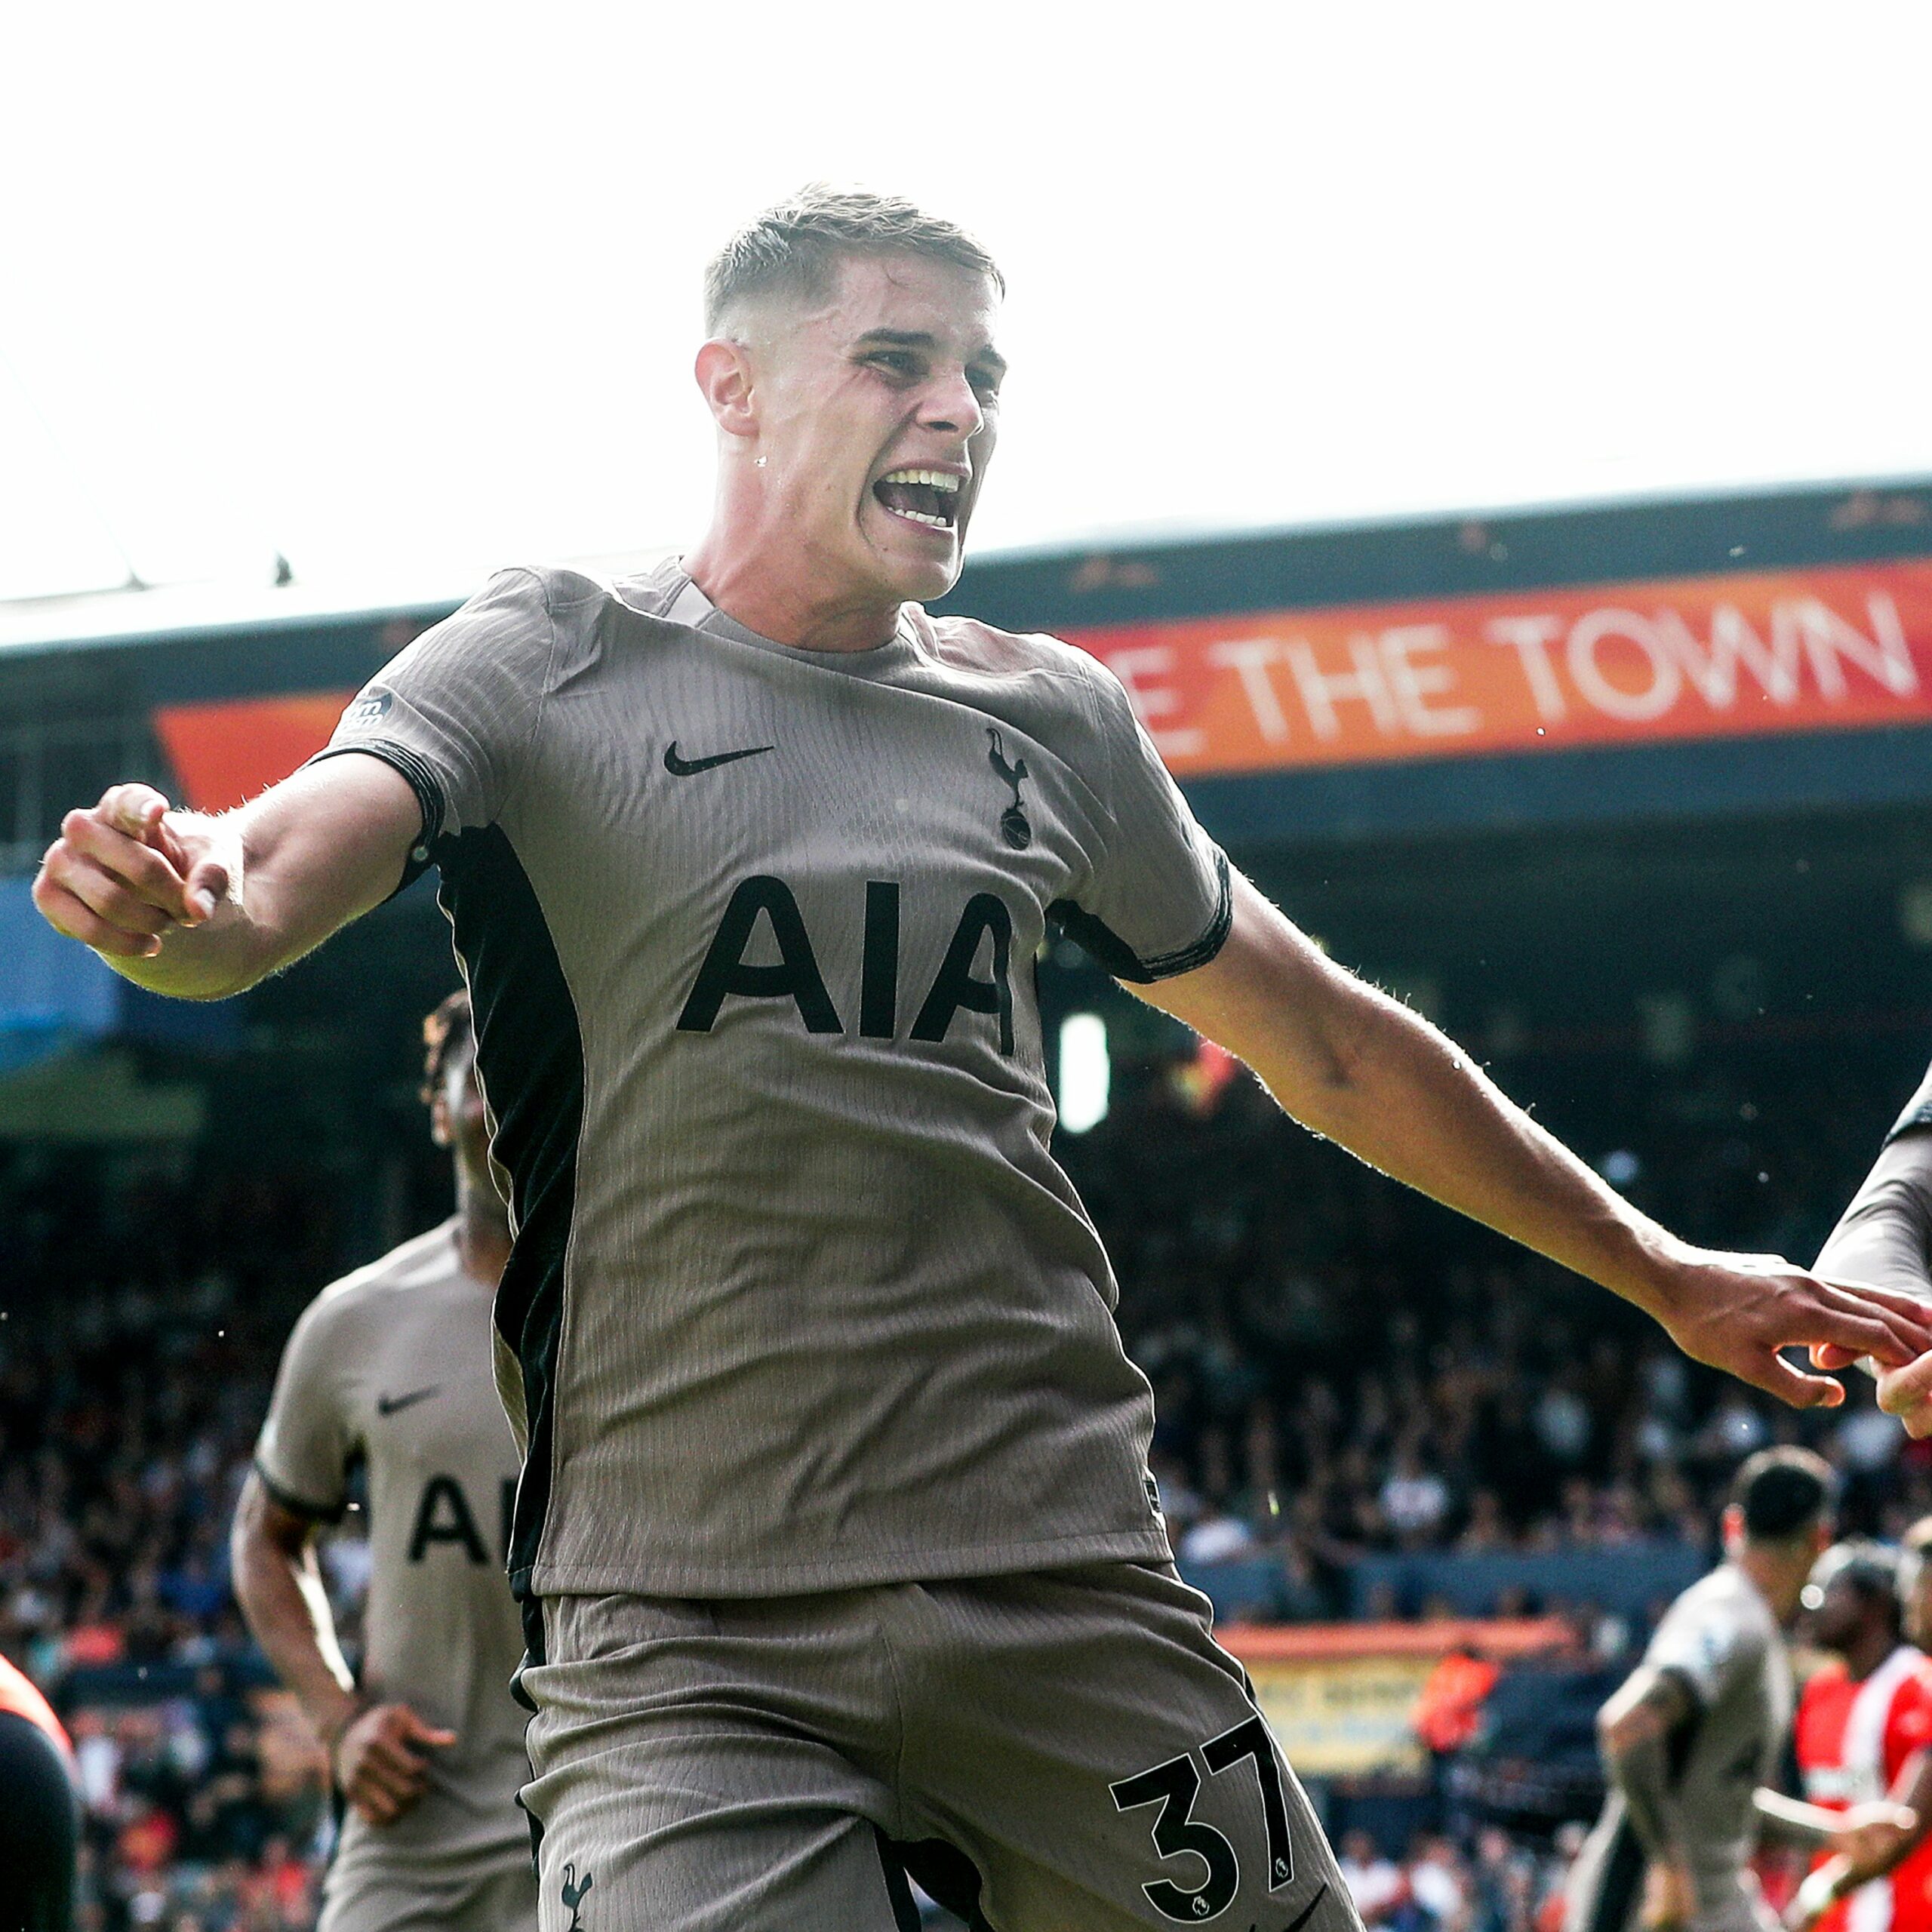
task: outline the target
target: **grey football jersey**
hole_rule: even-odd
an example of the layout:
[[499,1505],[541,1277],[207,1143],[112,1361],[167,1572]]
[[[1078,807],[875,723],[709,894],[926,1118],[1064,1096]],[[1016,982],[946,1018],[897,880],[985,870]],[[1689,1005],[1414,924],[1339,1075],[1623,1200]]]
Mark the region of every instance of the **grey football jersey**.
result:
[[434,1851],[441,1860],[498,1844],[528,1851],[527,1823],[515,1800],[528,1774],[523,1737],[527,1717],[509,1690],[524,1647],[518,1614],[503,1571],[518,1460],[494,1383],[489,1294],[462,1269],[453,1221],[422,1235],[325,1291],[301,1316],[286,1347],[257,1454],[260,1475],[278,1502],[321,1521],[340,1518],[352,1464],[365,1464],[371,1556],[361,1688],[372,1698],[405,1701],[429,1723],[456,1731],[458,1743],[432,1755],[429,1789],[423,1801],[396,1824],[377,1831],[351,1816],[345,1840],[365,1836],[400,1851]]
[[[1758,1834],[1752,1797],[1758,1784],[1774,1783],[1794,1706],[1788,1651],[1767,1604],[1741,1571],[1727,1563],[1687,1590],[1671,1605],[1645,1653],[1644,1664],[1678,1677],[1691,1691],[1697,1708],[1678,1746],[1680,1764],[1675,1790],[1684,1821],[1687,1855],[1697,1894],[1698,1932],[1737,1932],[1768,1922],[1748,1865]],[[1614,1789],[1567,1885],[1566,1932],[1623,1932],[1635,1921],[1645,1863],[1620,1792]]]
[[1786,1645],[1767,1604],[1740,1569],[1726,1563],[1682,1594],[1668,1611],[1645,1653],[1646,1663],[1678,1676],[1690,1688],[1698,1706],[1676,1789],[1685,1827],[1687,1856],[1702,1911],[1715,1911],[1734,1899],[1758,1833],[1752,1798],[1758,1785],[1775,1783],[1795,1706],[1792,1678]]
[[349,709],[325,756],[362,751],[388,759],[414,786],[477,1017],[478,1066],[512,1189],[515,1244],[497,1305],[506,1404],[529,1446],[512,1558],[520,1589],[745,1596],[1168,1554],[1144,1472],[1152,1404],[1112,1322],[1115,1284],[1090,1220],[1055,1161],[1032,961],[1055,913],[1116,974],[1152,980],[1211,959],[1230,922],[1227,864],[1195,823],[1113,677],[1075,648],[907,607],[889,641],[848,655],[782,647],[717,612],[675,564],[611,587],[567,571],[508,572],[385,669]]
[[1887,1142],[1903,1133],[1932,1125],[1932,1069],[1929,1069],[1922,1082],[1887,1136]]

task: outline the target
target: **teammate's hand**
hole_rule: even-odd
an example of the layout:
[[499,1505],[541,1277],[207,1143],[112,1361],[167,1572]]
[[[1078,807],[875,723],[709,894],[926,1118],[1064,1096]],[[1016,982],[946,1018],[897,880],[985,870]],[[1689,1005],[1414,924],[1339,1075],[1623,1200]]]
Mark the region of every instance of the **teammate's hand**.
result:
[[1835,1366],[1869,1355],[1884,1369],[1900,1370],[1932,1348],[1932,1311],[1912,1296],[1894,1291],[1827,1282],[1777,1257],[1727,1254],[1685,1247],[1672,1264],[1654,1312],[1681,1350],[1799,1407],[1835,1406],[1844,1399],[1842,1387],[1826,1374],[1802,1372],[1778,1354],[1781,1349],[1804,1345],[1814,1350],[1814,1361]]
[[1830,1840],[1830,1850],[1847,1861],[1843,1886],[1846,1890],[1891,1869],[1909,1847],[1918,1823],[1918,1814],[1909,1807],[1883,1801],[1860,1804],[1850,1808]]
[[1799,1886],[1783,1915],[1786,1932],[1808,1932],[1847,1890],[1848,1861],[1835,1855],[1806,1876]]
[[1654,1861],[1647,1866],[1640,1922],[1645,1932],[1682,1932],[1694,1915],[1696,1903],[1694,1890],[1688,1868],[1679,1861]]
[[1877,1399],[1881,1409],[1901,1419],[1909,1436],[1921,1439],[1932,1435],[1932,1353],[1927,1353],[1903,1367],[1886,1368],[1878,1377]]
[[380,1704],[361,1713],[342,1734],[332,1754],[332,1767],[345,1799],[368,1824],[380,1826],[395,1823],[419,1801],[426,1786],[429,1752],[454,1744],[457,1734],[426,1724],[406,1703]]
[[110,788],[93,808],[70,811],[62,821],[61,835],[45,853],[32,891],[35,903],[52,926],[105,955],[150,958],[160,951],[162,937],[174,927],[195,927],[210,918],[231,888],[231,870],[208,831],[171,814],[168,799],[145,784],[123,784]]

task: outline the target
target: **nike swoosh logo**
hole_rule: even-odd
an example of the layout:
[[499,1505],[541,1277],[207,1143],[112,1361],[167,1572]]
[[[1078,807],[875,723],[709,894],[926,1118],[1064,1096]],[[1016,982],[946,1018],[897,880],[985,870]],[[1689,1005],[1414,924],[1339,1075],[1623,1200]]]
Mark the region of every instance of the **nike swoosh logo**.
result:
[[1306,1922],[1328,1890],[1327,1883],[1324,1881],[1300,1914],[1287,1926],[1283,1928],[1283,1932],[1298,1932]]
[[378,1415],[386,1417],[439,1393],[441,1385],[432,1385],[396,1396],[379,1395],[376,1404]]
[[666,769],[672,775],[681,777],[690,776],[740,760],[773,751],[776,746],[766,745],[724,752],[690,761],[679,756],[675,740],[666,749],[663,761]]

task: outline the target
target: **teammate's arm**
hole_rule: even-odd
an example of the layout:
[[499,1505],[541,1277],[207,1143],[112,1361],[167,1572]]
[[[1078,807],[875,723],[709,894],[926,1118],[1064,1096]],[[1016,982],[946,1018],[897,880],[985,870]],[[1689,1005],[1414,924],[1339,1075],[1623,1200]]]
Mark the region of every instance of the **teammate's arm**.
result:
[[1907,1804],[1887,1799],[1837,1810],[1790,1797],[1764,1786],[1753,1792],[1753,1804],[1763,1839],[1811,1852],[1827,1849],[1872,1869],[1862,1871],[1857,1883],[1880,1870],[1887,1870],[1911,1847],[1904,1835],[1917,1830],[1918,1814]]
[[1684,1823],[1671,1767],[1672,1740],[1697,1716],[1697,1702],[1687,1684],[1677,1674],[1641,1665],[1604,1706],[1597,1719],[1599,1746],[1606,1774],[1623,1796],[1628,1817],[1650,1863],[1642,1919],[1647,1927],[1662,1928],[1685,1924],[1694,1913],[1694,1897],[1686,1862]]
[[1816,1265],[1819,1272],[1832,1279],[1877,1284],[1932,1302],[1932,1129],[1918,1128],[1903,1134],[1885,1147],[1828,1239]]
[[[1870,1283],[1905,1292],[1932,1304],[1932,1128],[1918,1125],[1900,1132],[1884,1149],[1828,1240],[1816,1266],[1836,1280]],[[1909,1435],[1921,1438],[1932,1434],[1932,1355],[1881,1377],[1878,1398],[1881,1407],[1901,1417]]]
[[172,811],[162,794],[142,784],[115,786],[93,808],[69,812],[33,884],[35,904],[57,929],[90,946],[125,977],[155,993],[201,1000],[240,992],[297,958],[393,892],[422,828],[422,809],[408,780],[381,758],[356,752],[312,763],[238,810],[217,817]]
[[357,1694],[340,1645],[315,1555],[315,1522],[274,1500],[257,1473],[251,1470],[244,1484],[230,1537],[234,1590],[248,1625],[281,1680],[294,1694],[323,1745],[343,1796],[370,1824],[391,1824],[415,1804],[426,1786],[427,1752],[454,1743],[454,1734],[427,1725],[408,1706],[394,1703],[368,1706]]
[[1907,1295],[1828,1284],[1775,1258],[1715,1254],[1684,1244],[1632,1206],[1499,1091],[1459,1048],[1420,1016],[1332,963],[1246,879],[1235,876],[1230,934],[1211,964],[1137,991],[1246,1060],[1289,1113],[1377,1168],[1592,1278],[1653,1314],[1686,1352],[1801,1405],[1840,1401],[1843,1392],[1826,1377],[1799,1372],[1776,1352],[1795,1344],[1835,1344],[1897,1367],[1932,1346],[1926,1313]]
[[229,1541],[234,1591],[248,1626],[284,1684],[291,1690],[331,1756],[342,1734],[362,1707],[340,1647],[315,1554],[313,1521],[275,1503],[256,1472],[250,1471],[238,1500]]
[[1641,1666],[1601,1708],[1597,1722],[1599,1746],[1607,1774],[1623,1793],[1633,1830],[1651,1859],[1668,1862],[1681,1859],[1684,1841],[1681,1815],[1674,1792],[1669,1751],[1672,1737],[1697,1715],[1696,1700],[1685,1682],[1675,1673]]

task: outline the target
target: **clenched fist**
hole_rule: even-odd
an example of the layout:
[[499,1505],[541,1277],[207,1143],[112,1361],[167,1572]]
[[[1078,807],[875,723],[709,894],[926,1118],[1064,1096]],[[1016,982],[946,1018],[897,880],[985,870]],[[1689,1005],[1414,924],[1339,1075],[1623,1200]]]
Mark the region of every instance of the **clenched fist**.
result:
[[70,811],[62,821],[61,835],[45,853],[32,891],[36,906],[56,929],[110,958],[154,958],[170,929],[199,926],[213,916],[234,884],[235,866],[214,823],[171,812],[168,799],[149,786],[130,783],[111,787],[94,808]]

